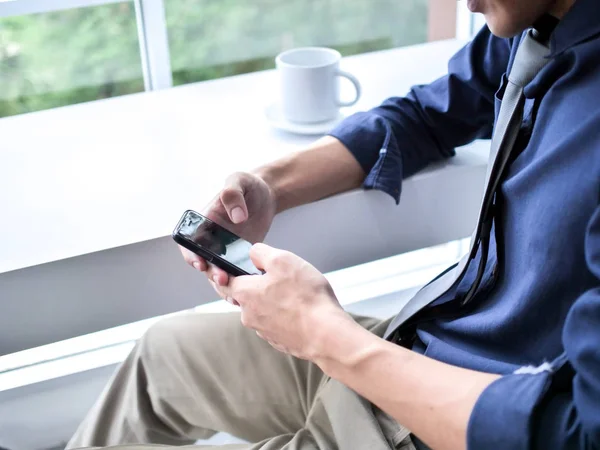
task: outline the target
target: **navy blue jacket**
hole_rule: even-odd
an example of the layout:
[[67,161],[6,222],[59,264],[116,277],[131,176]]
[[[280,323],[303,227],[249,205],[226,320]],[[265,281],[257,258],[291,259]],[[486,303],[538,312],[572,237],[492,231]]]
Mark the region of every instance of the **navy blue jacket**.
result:
[[[419,325],[414,350],[453,365],[504,375],[484,391],[476,404],[468,428],[469,449],[599,449],[600,445],[600,19],[598,0],[578,0],[551,35],[552,60],[526,88],[526,113],[518,143],[520,152],[512,162],[497,198],[498,210],[486,273],[471,308],[455,316],[435,318]],[[399,201],[402,180],[434,161],[453,156],[454,148],[478,138],[490,138],[499,104],[496,94],[504,81],[521,38],[498,39],[485,28],[450,60],[448,74],[429,85],[414,87],[405,98],[391,98],[373,110],[349,117],[331,133],[345,144],[367,173],[365,188],[383,190]],[[436,302],[444,303],[467,291],[475,275],[472,269],[461,283]]]

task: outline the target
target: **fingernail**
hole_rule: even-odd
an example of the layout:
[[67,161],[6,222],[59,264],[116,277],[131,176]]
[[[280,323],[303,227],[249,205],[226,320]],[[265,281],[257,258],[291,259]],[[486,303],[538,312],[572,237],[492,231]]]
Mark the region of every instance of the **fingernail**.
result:
[[226,299],[227,302],[233,305],[234,304],[233,302],[233,298],[229,296],[227,296]]
[[200,270],[200,263],[198,261],[194,261],[192,265],[193,265],[193,266],[196,270]]
[[215,284],[219,285],[218,276],[216,275],[215,274],[212,278],[215,283]]
[[244,214],[243,210],[239,207],[234,207],[231,212],[231,217],[233,222],[237,224],[243,221],[244,219]]

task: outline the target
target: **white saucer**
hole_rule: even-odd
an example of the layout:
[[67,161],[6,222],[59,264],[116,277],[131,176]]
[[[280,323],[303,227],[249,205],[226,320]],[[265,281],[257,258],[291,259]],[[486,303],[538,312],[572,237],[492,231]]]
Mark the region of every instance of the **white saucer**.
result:
[[311,124],[303,124],[291,122],[284,118],[278,103],[274,103],[265,108],[265,115],[271,126],[280,130],[302,135],[323,135],[329,132],[342,120],[347,116],[341,112],[340,112],[336,118],[328,121]]

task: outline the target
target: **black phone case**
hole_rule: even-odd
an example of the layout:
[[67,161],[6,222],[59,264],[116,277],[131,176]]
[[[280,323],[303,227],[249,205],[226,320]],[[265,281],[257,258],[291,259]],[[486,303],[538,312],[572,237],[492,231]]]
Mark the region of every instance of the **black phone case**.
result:
[[172,236],[175,242],[199,256],[203,258],[208,262],[220,268],[233,276],[251,275],[249,273],[225,260],[212,252],[202,247],[177,233],[178,225]]

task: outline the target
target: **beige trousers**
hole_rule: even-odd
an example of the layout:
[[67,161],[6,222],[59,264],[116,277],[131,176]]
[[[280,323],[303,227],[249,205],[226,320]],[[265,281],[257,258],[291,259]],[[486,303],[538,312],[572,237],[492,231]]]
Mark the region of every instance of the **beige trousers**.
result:
[[[153,444],[168,445],[191,445],[199,439],[207,439],[220,430],[253,443],[201,448],[252,450],[367,450],[414,449],[408,431],[364,399],[340,383],[328,377],[314,364],[280,353],[241,325],[239,313],[219,314],[186,313],[163,320],[150,328],[117,372],[66,448],[120,446],[128,443],[145,450]],[[370,318],[356,317],[357,323],[381,336],[389,323]]]

